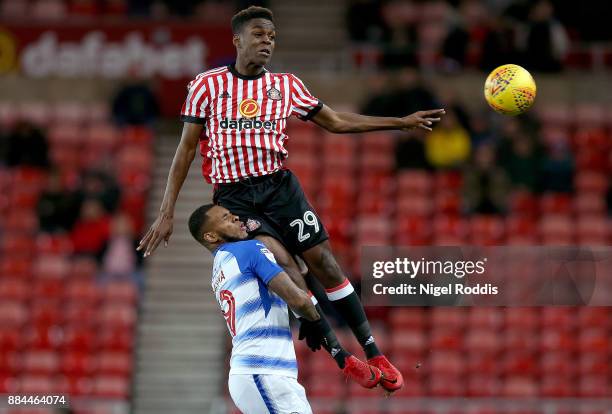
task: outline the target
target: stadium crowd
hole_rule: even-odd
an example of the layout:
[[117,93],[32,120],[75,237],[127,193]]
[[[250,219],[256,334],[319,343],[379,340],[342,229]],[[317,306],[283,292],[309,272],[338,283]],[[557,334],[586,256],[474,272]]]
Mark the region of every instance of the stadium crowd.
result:
[[478,68],[487,71],[507,62],[522,64],[534,71],[555,72],[562,70],[565,64],[582,64],[585,57],[570,48],[571,43],[610,41],[610,34],[600,28],[605,27],[604,17],[610,6],[603,3],[571,6],[566,2],[547,0],[530,1],[518,0],[483,1],[479,0],[444,1],[380,0],[353,0],[347,9],[346,16],[348,34],[353,43],[364,50],[374,47],[382,66],[388,68],[417,64],[424,68],[437,68],[445,71],[456,72],[465,67]]
[[264,5],[266,1],[231,1],[209,0],[183,0],[179,1],[165,0],[24,0],[20,1],[8,0],[1,0],[0,5],[0,16],[14,18],[24,18],[37,20],[50,21],[66,18],[74,19],[101,18],[116,18],[131,17],[160,19],[167,18],[176,18],[217,19],[221,16],[230,17],[237,10],[252,4]]

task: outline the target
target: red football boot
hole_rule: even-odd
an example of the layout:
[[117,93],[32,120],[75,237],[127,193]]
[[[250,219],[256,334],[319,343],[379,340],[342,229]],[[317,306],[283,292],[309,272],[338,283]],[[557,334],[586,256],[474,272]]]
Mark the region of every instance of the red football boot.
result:
[[382,373],[382,377],[380,384],[383,388],[389,392],[393,392],[399,390],[403,385],[403,377],[400,371],[391,364],[385,356],[379,355],[368,360],[368,364],[379,369]]
[[349,378],[366,388],[373,388],[381,382],[382,375],[381,371],[377,368],[363,362],[354,356],[350,355],[345,358],[345,366],[343,369],[343,373]]

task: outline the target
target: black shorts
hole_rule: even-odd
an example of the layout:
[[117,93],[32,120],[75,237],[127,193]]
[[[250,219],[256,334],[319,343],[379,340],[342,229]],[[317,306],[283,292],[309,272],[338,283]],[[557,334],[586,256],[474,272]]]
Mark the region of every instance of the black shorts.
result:
[[216,185],[213,199],[214,203],[225,207],[233,214],[238,215],[246,225],[251,237],[261,234],[268,234],[281,241],[291,254],[298,254],[328,239],[328,235],[320,219],[308,201],[299,182],[293,173],[288,170],[281,170],[275,173],[265,176],[248,178],[236,183]]

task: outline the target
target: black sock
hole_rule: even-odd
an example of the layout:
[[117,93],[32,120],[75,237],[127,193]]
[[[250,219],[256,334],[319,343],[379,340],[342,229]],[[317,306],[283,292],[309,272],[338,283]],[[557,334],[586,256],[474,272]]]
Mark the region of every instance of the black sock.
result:
[[320,330],[320,334],[323,339],[321,343],[322,347],[331,355],[341,370],[345,365],[345,358],[350,355],[340,344],[334,332],[328,322],[319,304],[315,306],[321,318],[317,323],[317,325]]
[[[369,359],[382,354],[377,347],[368,321],[363,307],[357,294],[353,289],[350,283],[346,279],[344,287],[337,289],[326,289],[327,295],[334,307],[344,319],[351,329],[353,333],[362,347],[368,360]],[[340,298],[336,297],[347,294]]]

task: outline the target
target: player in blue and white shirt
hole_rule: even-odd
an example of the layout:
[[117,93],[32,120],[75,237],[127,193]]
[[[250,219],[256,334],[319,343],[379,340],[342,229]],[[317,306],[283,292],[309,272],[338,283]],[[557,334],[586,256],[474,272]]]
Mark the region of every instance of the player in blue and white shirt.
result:
[[200,207],[193,212],[189,220],[189,229],[194,238],[214,254],[212,289],[225,317],[233,345],[228,385],[231,397],[238,408],[244,413],[312,413],[304,389],[297,381],[297,364],[289,322],[288,305],[297,316],[314,322],[331,354],[344,353],[348,366],[343,370],[348,377],[363,376],[364,370],[372,375],[368,388],[377,385],[381,378],[381,371],[360,361],[341,348],[331,330],[321,318],[308,294],[299,288],[275,261],[273,254],[258,240],[246,240],[248,236],[245,225],[238,218],[223,207],[211,204]]

